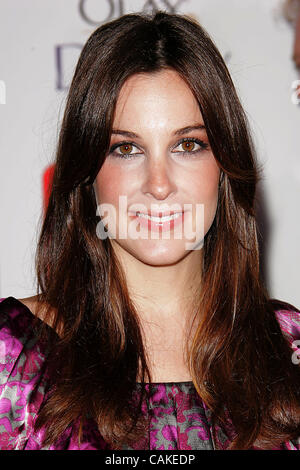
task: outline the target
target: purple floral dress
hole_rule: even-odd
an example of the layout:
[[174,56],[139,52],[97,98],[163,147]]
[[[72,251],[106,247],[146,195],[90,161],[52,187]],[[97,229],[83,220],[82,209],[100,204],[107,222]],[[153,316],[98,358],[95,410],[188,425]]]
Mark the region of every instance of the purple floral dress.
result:
[[[110,448],[100,434],[93,420],[86,421],[80,446],[77,439],[77,422],[68,428],[55,444],[47,447],[42,444],[44,433],[43,429],[38,432],[34,432],[34,422],[47,395],[47,375],[45,347],[34,335],[31,327],[34,316],[28,308],[14,297],[0,298],[0,450],[102,450]],[[226,449],[235,435],[233,430],[217,428],[216,443],[212,437],[210,412],[197,393],[192,382],[179,382],[175,383],[156,383],[148,405],[154,410],[154,415],[151,419],[147,448],[151,450],[167,450],[180,449],[185,450]],[[275,313],[284,334],[290,342],[292,349],[297,350],[296,346],[291,343],[300,338],[300,313],[281,310]],[[286,442],[273,450],[300,450],[300,438]],[[138,441],[131,449],[143,449],[145,444]],[[140,385],[137,383],[137,392]]]

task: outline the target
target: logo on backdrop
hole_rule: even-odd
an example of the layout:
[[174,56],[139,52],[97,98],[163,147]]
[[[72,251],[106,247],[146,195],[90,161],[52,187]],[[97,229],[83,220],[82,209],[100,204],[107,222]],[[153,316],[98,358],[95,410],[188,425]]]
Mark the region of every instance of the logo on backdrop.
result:
[[[121,16],[126,13],[126,0],[106,0],[104,3],[103,0],[80,0],[79,5],[79,12],[83,20],[93,26],[97,26],[114,18]],[[170,13],[176,13],[182,3],[186,2],[188,0],[148,0],[143,2],[140,11],[144,12],[161,10],[162,9]],[[91,14],[91,10],[95,11],[98,9],[97,15]],[[106,4],[104,7],[102,3]]]

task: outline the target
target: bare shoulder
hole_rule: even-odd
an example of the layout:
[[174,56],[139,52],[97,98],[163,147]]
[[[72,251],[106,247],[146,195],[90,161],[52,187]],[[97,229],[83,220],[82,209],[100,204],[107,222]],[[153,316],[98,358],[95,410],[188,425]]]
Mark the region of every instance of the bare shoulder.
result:
[[18,301],[22,303],[35,315],[36,315],[38,302],[38,296],[36,295],[37,296],[26,297],[28,298],[17,299]]
[[47,311],[47,306],[40,301],[38,295],[34,295],[36,296],[26,297],[28,298],[16,299],[28,308],[34,316],[36,316],[46,323],[51,327],[53,326],[54,315],[55,313],[54,309],[49,309],[48,307],[49,313]]

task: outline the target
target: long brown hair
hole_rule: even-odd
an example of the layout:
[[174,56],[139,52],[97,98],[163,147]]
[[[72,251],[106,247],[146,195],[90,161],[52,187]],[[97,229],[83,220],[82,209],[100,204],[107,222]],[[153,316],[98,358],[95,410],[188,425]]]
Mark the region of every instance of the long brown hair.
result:
[[[237,434],[230,449],[246,449],[254,445],[268,448],[300,434],[299,419],[299,397],[300,369],[291,362],[291,351],[273,312],[279,305],[271,301],[260,277],[257,231],[254,207],[257,184],[260,174],[246,118],[223,58],[204,29],[193,19],[180,15],[158,12],[152,15],[128,14],[100,27],[91,35],[82,51],[69,92],[58,144],[52,190],[41,230],[36,256],[37,288],[42,304],[50,306],[46,318],[52,322],[53,330],[45,328],[51,345],[48,362],[53,388],[35,423],[37,428],[47,425],[45,444],[54,442],[66,428],[79,418],[82,426],[88,415],[94,419],[102,436],[114,448],[120,448],[142,434],[147,423],[141,419],[140,406],[146,393],[145,381],[151,382],[138,314],[129,296],[124,273],[113,252],[109,239],[101,240],[96,236],[97,206],[92,185],[107,155],[116,101],[121,88],[127,78],[139,72],[153,73],[167,67],[176,70],[192,90],[200,106],[211,148],[222,172],[217,212],[213,223],[205,238],[202,272],[203,283],[197,299],[195,320],[196,330],[189,352],[189,365],[195,387],[212,412],[213,424],[222,423],[226,426],[230,417]],[[137,407],[134,398],[138,370],[142,376],[141,398]]]

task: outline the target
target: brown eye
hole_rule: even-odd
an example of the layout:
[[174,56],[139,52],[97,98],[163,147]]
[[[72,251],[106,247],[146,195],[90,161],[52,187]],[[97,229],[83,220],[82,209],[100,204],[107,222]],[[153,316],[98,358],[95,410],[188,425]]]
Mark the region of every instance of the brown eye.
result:
[[177,147],[172,151],[175,153],[182,156],[188,156],[192,157],[196,156],[200,153],[208,148],[208,144],[204,142],[201,140],[193,138],[186,138],[177,143]]
[[195,146],[195,142],[191,141],[187,141],[182,143],[182,147],[184,151],[191,151],[193,150]]
[[122,142],[112,145],[112,146],[109,151],[109,155],[112,157],[116,157],[128,160],[135,158],[143,154],[143,152],[132,143],[130,142]]
[[120,152],[123,154],[130,154],[132,152],[133,146],[130,144],[124,144],[120,146],[119,145]]

